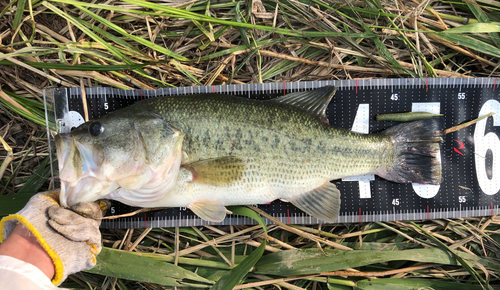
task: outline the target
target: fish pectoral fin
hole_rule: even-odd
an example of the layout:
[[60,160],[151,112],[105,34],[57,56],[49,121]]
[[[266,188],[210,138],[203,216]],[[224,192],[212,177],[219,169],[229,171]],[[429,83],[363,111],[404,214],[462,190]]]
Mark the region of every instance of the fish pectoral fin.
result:
[[303,211],[312,216],[321,220],[332,223],[336,221],[339,215],[341,202],[340,197],[340,192],[335,185],[329,182],[325,182],[322,186],[308,192],[302,194],[295,198],[289,199],[291,203]]
[[226,215],[227,210],[225,206],[221,203],[212,201],[204,202],[192,203],[187,207],[192,210],[195,214],[204,220],[212,222],[220,222],[224,220]]
[[328,124],[328,120],[326,116],[326,110],[331,100],[335,94],[336,90],[336,86],[326,86],[315,90],[296,92],[290,93],[286,95],[273,99],[272,99],[267,102],[283,103],[291,105],[306,111],[317,116],[322,121]]
[[243,179],[243,174],[245,170],[245,165],[242,159],[237,157],[228,156],[226,157],[202,160],[184,166],[193,174],[193,182],[198,183],[217,186],[228,186]]

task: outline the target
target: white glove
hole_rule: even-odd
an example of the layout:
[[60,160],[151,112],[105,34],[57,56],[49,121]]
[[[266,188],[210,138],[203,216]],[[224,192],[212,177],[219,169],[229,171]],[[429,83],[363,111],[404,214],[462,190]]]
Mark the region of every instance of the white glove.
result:
[[15,214],[3,218],[0,222],[0,244],[12,233],[17,223],[22,223],[38,241],[51,258],[55,266],[55,274],[52,280],[54,285],[59,285],[71,274],[94,267],[96,263],[96,256],[101,252],[101,235],[99,231],[99,226],[101,222],[102,212],[98,204],[93,202],[78,204],[74,207],[76,211],[85,213],[88,217],[84,217],[70,210],[59,206],[59,191],[50,191],[34,195],[22,210]]

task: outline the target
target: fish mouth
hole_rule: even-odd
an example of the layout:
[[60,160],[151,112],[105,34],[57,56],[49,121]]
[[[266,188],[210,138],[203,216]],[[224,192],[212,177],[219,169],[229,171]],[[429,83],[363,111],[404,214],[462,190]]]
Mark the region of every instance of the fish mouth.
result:
[[78,179],[78,170],[70,160],[75,158],[75,152],[78,149],[74,146],[73,139],[70,134],[66,133],[60,133],[55,136],[56,152],[58,163],[59,176],[61,184],[60,201],[60,205],[66,208],[75,203],[77,179]]
[[61,182],[60,205],[63,207],[71,207],[76,204],[80,202],[91,202],[100,199],[119,188],[119,186],[114,182],[104,182],[96,178],[92,177],[86,177],[79,180],[74,185],[70,185],[68,182],[62,181]]
[[[71,140],[70,134],[64,133],[60,133],[55,136],[56,154],[58,162],[58,166],[59,174],[63,171],[64,165],[70,152]],[[60,205],[64,207],[68,207],[67,202],[67,196],[68,182],[66,181],[60,180],[61,184],[61,190],[59,199],[60,201]]]
[[66,133],[60,133],[55,136],[56,151],[56,155],[58,160],[58,166],[59,172],[61,172],[69,154],[72,141],[70,134]]
[[88,202],[97,200],[117,189],[118,185],[114,181],[101,180],[98,176],[98,170],[92,150],[91,146],[87,146],[77,141],[68,133],[62,133],[55,136],[56,150],[58,161],[59,176],[61,184],[60,201],[61,206],[66,207],[70,207],[80,202]]

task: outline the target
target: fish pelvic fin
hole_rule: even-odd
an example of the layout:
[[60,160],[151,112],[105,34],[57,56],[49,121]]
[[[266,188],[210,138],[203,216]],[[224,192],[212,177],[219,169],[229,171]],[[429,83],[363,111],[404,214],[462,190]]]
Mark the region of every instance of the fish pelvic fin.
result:
[[198,216],[204,220],[211,222],[222,222],[225,218],[227,210],[225,206],[221,203],[216,201],[208,201],[204,202],[191,203],[188,207],[191,210]]
[[287,200],[303,211],[312,216],[326,222],[332,223],[336,221],[339,215],[341,202],[340,197],[340,192],[335,185],[327,181],[321,186],[315,189],[300,195],[292,199]]
[[312,114],[317,116],[320,120],[328,124],[328,120],[326,116],[326,110],[337,90],[335,86],[326,86],[314,90],[290,93],[280,97],[272,99],[267,102],[283,103],[294,106],[298,108],[306,111]]
[[384,168],[378,170],[374,173],[387,180],[399,183],[441,184],[441,167],[440,144],[443,140],[443,118],[431,118],[412,122],[399,124],[384,131],[381,133],[391,137],[393,145],[393,159],[390,165]]
[[193,176],[193,182],[210,185],[219,186],[226,186],[231,185],[243,179],[245,168],[245,164],[242,159],[237,157],[228,156],[226,157],[202,160],[186,165],[185,168],[191,172]]

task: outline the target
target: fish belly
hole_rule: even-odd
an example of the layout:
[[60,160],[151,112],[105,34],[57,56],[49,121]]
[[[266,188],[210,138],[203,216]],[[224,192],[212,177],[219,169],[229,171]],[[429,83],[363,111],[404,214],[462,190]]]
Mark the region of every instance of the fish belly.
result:
[[349,158],[341,156],[329,156],[336,160],[336,165],[329,162],[329,158],[314,158],[310,156],[293,155],[281,156],[270,154],[257,158],[253,157],[244,159],[247,168],[241,179],[229,185],[221,186],[191,182],[189,177],[184,181],[181,177],[175,190],[162,200],[160,206],[184,207],[194,203],[212,202],[217,201],[224,205],[235,205],[266,204],[278,199],[286,201],[291,200],[303,194],[318,188],[330,180],[348,176],[370,172],[379,163],[368,161],[368,166],[365,158]]
[[325,181],[315,181],[303,182],[304,185],[295,187],[283,184],[244,184],[242,183],[223,187],[197,183],[192,183],[176,191],[171,193],[168,197],[164,199],[162,204],[157,206],[186,207],[193,203],[218,202],[225,206],[236,205],[267,204],[277,199],[287,200],[320,186]]

